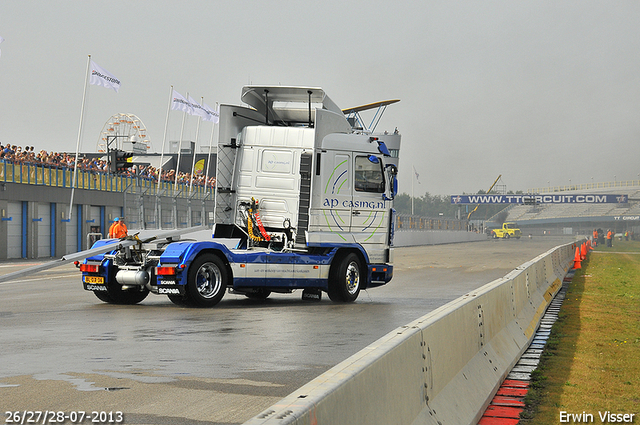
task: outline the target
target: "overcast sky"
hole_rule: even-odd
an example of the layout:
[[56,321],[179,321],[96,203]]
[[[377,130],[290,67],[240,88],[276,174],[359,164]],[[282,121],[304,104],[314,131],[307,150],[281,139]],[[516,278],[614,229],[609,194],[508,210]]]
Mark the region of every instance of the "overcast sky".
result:
[[[88,88],[81,151],[95,151],[103,125],[115,113],[134,113],[145,123],[154,151],[161,149],[171,85],[179,92],[214,106],[216,102],[239,104],[243,84],[321,86],[337,105],[344,108],[387,99],[402,99],[388,108],[377,130],[399,130],[403,137],[400,158],[400,192],[411,193],[412,167],[418,171],[420,184],[414,181],[414,194],[461,194],[487,190],[499,174],[508,190],[608,181],[640,179],[640,1],[537,0],[533,1],[308,1],[124,0],[1,0],[0,9],[0,95],[0,142],[55,151],[75,151],[88,56],[123,82],[118,92],[94,85]],[[179,140],[182,112],[171,111],[168,139]],[[189,118],[185,130],[186,138],[195,138],[196,119]],[[212,124],[201,125],[200,142],[207,144]]]

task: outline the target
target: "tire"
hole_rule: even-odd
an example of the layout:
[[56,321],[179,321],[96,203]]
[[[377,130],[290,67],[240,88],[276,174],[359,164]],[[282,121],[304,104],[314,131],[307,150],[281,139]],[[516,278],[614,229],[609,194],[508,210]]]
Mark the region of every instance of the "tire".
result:
[[203,254],[196,258],[191,265],[188,272],[187,281],[187,292],[190,303],[199,307],[212,307],[219,303],[224,296],[229,279],[229,274],[227,268],[218,256],[211,254]]
[[100,300],[106,303],[110,303],[112,304],[116,302],[109,296],[109,294],[105,291],[93,291],[94,295]]
[[328,294],[330,299],[335,302],[352,302],[356,300],[359,294],[362,284],[364,280],[362,263],[358,255],[354,253],[350,253],[343,257],[334,259],[337,262],[330,272],[328,290]]
[[146,288],[141,288],[141,290],[136,288],[123,290],[121,285],[116,282],[113,276],[107,284],[107,291],[93,291],[95,296],[100,300],[106,303],[114,304],[129,305],[137,304],[144,300],[148,295],[150,291]]
[[511,236],[507,233],[505,233],[503,237],[505,238],[503,239],[509,239],[510,237]]
[[259,288],[252,292],[245,293],[244,295],[248,298],[252,300],[262,301],[267,299],[271,293],[272,292],[263,288]]
[[149,291],[146,287],[141,290],[136,289],[128,290],[123,290],[119,284],[114,284],[107,292],[109,296],[113,299],[116,304],[128,305],[132,305],[137,304],[144,300],[148,295]]
[[186,305],[188,304],[188,300],[185,296],[181,295],[167,295],[170,301],[175,304],[181,306]]

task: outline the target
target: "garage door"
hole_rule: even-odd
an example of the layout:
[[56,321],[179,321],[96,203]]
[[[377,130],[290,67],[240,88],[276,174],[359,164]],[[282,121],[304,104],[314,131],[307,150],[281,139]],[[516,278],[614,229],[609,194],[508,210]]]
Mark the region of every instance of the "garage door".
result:
[[51,256],[51,203],[39,203],[37,207],[38,212],[37,214],[38,254],[38,258]]
[[[68,222],[66,222],[66,235],[65,254],[74,253],[80,251],[80,247],[78,247],[78,212],[76,211],[73,215],[72,219]],[[65,216],[68,217],[68,211],[69,207],[67,205],[65,208]]]
[[22,202],[8,202],[8,218],[11,218],[7,222],[8,226],[7,245],[8,245],[7,258],[22,258]]
[[[106,213],[106,222],[107,230],[115,219],[117,217],[123,216],[122,215],[122,208],[120,207],[105,207]],[[126,215],[124,216],[127,226],[129,226],[130,215]]]
[[102,232],[101,225],[101,219],[100,210],[101,210],[100,206],[91,206],[89,211],[90,217],[87,217],[87,223],[91,224],[90,225],[90,228],[97,228],[98,232]]

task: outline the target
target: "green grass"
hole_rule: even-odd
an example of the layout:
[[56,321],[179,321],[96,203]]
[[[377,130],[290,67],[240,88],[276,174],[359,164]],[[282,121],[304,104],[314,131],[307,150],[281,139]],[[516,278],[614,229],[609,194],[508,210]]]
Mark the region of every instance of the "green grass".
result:
[[640,423],[640,241],[616,241],[611,248],[599,247],[582,264],[582,268],[576,272],[570,285],[557,322],[553,328],[539,367],[532,376],[531,388],[526,399],[528,408],[523,412],[521,424],[558,424],[560,411],[578,414],[585,412],[593,415],[596,423],[600,423],[598,412],[635,413],[634,423]]

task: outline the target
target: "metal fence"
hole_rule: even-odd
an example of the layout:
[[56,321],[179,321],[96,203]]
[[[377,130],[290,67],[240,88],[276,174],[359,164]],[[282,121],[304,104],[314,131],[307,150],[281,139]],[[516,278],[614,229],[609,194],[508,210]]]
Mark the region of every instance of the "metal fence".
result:
[[435,230],[470,230],[468,227],[468,222],[465,220],[447,219],[441,218],[433,218],[410,215],[399,214],[396,218],[396,229],[400,231],[407,230],[420,230],[424,231]]
[[[173,182],[163,181],[160,186],[155,179],[140,177],[121,176],[90,171],[77,171],[75,188],[80,189],[116,192],[141,193],[159,193],[170,194],[174,197],[196,199],[205,199],[212,189],[201,186],[191,186],[187,183],[179,183],[175,186]],[[52,166],[29,164],[16,164],[0,160],[0,182],[9,183],[17,183],[67,188],[73,188],[73,169]]]
[[548,193],[568,191],[585,190],[601,189],[623,187],[640,186],[640,180],[628,180],[626,181],[601,182],[595,183],[573,184],[561,186],[551,186],[540,188],[536,188],[528,189],[527,193],[535,194],[538,193]]

